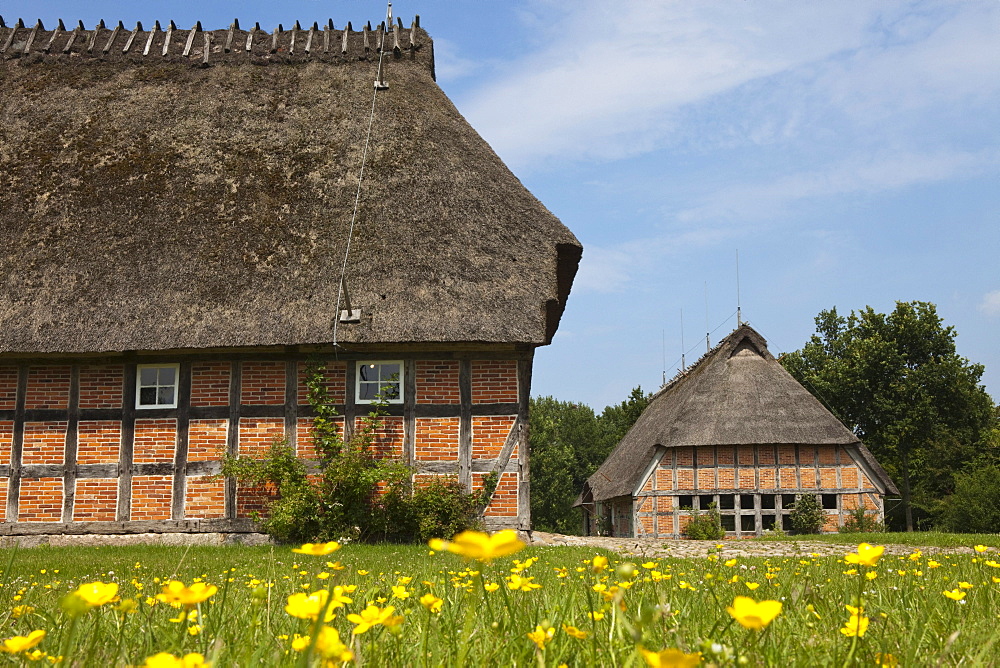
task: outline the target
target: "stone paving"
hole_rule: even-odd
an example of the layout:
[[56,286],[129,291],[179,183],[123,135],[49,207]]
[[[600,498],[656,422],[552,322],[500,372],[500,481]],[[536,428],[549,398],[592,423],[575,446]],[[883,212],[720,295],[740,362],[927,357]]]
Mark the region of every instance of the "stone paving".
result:
[[[625,554],[651,558],[675,557],[682,558],[705,558],[712,550],[727,558],[738,557],[788,557],[816,555],[823,556],[841,556],[854,550],[854,546],[806,540],[788,541],[725,540],[719,541],[674,540],[664,539],[574,536],[533,531],[529,537],[529,544],[558,546],[562,545],[599,547]],[[919,547],[926,554],[949,553],[973,553],[972,547],[943,548],[937,547]],[[886,554],[908,555],[919,548],[907,545],[886,545]]]

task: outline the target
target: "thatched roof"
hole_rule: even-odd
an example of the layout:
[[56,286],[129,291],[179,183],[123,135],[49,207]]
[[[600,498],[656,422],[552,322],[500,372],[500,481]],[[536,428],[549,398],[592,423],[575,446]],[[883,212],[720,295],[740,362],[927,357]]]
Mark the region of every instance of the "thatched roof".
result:
[[[147,350],[329,343],[332,337],[339,280],[373,96],[380,32],[313,25],[268,33],[257,28],[202,31],[163,26],[77,28],[18,24],[0,27],[0,292],[0,354]],[[363,309],[361,323],[339,325],[339,341],[346,343],[467,342],[542,345],[552,339],[581,256],[580,242],[517,180],[435,84],[432,41],[416,22],[387,34],[384,79],[390,88],[378,94],[358,218],[347,273],[352,307]]]
[[759,444],[840,445],[862,455],[886,490],[897,493],[891,480],[855,435],[788,373],[770,353],[762,336],[748,325],[743,325],[729,335],[684,373],[680,374],[657,393],[634,425],[599,469],[588,479],[583,496],[597,501],[632,494],[659,447]]

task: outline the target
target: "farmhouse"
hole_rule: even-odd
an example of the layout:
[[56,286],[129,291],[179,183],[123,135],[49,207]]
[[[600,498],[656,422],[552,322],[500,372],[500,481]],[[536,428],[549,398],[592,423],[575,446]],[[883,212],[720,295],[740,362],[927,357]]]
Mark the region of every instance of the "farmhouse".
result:
[[311,415],[302,381],[310,360],[322,360],[345,433],[354,430],[380,388],[388,388],[388,415],[378,436],[378,451],[416,466],[416,483],[428,476],[454,476],[470,490],[481,489],[488,473],[500,476],[484,517],[488,527],[528,528],[530,520],[526,429],[533,351],[552,341],[583,250],[573,234],[530,194],[458,112],[435,82],[433,43],[418,21],[356,28],[325,23],[266,31],[251,25],[211,31],[167,25],[7,25],[0,18],[0,231],[0,534],[254,531],[250,516],[263,508],[267,493],[218,476],[223,453],[257,456],[282,437],[309,457]]
[[862,508],[883,517],[883,495],[898,493],[890,478],[859,439],[792,377],[768,351],[764,338],[748,325],[741,325],[694,365],[663,386],[634,425],[595,474],[589,478],[577,503],[583,510],[587,534],[679,538],[690,517],[716,503],[727,535],[735,537],[760,535],[763,531],[780,527],[788,530],[788,512],[799,494],[819,495],[827,515],[823,531],[835,531],[852,510]]

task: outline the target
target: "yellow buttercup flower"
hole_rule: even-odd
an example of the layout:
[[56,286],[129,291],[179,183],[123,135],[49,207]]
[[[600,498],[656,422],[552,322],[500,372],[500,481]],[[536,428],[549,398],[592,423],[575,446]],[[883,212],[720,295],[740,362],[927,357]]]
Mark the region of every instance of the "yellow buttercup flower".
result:
[[857,552],[845,555],[845,561],[848,563],[869,566],[875,566],[884,552],[884,546],[875,546],[865,543],[858,544]]
[[405,586],[392,586],[391,589],[393,598],[404,599],[408,598],[410,595]]
[[437,597],[431,593],[427,593],[419,599],[421,604],[429,611],[433,613],[440,613],[443,606],[443,599]]
[[155,597],[163,603],[175,603],[183,605],[192,606],[205,601],[216,593],[219,589],[214,585],[210,585],[204,582],[196,582],[187,588],[182,582],[172,580],[162,587],[162,592]]
[[563,624],[562,627],[563,631],[568,635],[579,640],[585,640],[590,634],[586,631],[581,630],[573,626]]
[[516,531],[509,529],[490,534],[474,531],[465,531],[457,535],[450,541],[444,541],[440,539],[433,539],[428,543],[432,550],[441,551],[446,550],[466,558],[488,563],[494,559],[516,553],[525,547],[525,543],[518,538]]
[[942,594],[949,598],[956,601],[960,601],[965,598],[966,593],[964,590],[957,588],[950,591],[944,591]]
[[46,634],[46,630],[34,630],[26,636],[14,636],[3,640],[0,650],[4,652],[13,654],[25,651],[34,647],[40,643],[44,638]]
[[848,637],[863,637],[869,625],[869,618],[863,615],[863,608],[847,605],[846,608],[851,614],[850,618],[840,630],[841,633]]
[[356,625],[353,633],[357,635],[365,632],[374,626],[384,624],[392,617],[395,610],[395,606],[388,606],[382,610],[373,604],[368,606],[359,614],[351,614],[347,616],[347,619]]
[[340,544],[335,541],[331,541],[326,543],[304,543],[301,547],[292,549],[292,552],[302,554],[317,556],[325,556],[334,552],[340,549]]
[[959,582],[959,588],[962,589],[969,589],[973,588],[973,584],[966,582],[963,581]]
[[540,625],[537,625],[534,631],[527,633],[527,637],[535,643],[539,650],[544,650],[546,645],[551,641],[554,635],[555,630],[552,626],[547,628]]
[[981,553],[985,552],[989,549],[988,546],[982,545],[974,545],[974,550],[979,553]]
[[190,653],[181,658],[174,657],[173,655],[165,652],[162,652],[147,658],[142,668],[209,668],[212,662],[206,662],[203,655],[199,653]]
[[491,582],[484,584],[484,589],[488,592],[494,592],[500,588],[500,584]]
[[[301,592],[289,596],[285,608],[286,613],[293,617],[301,619],[315,620],[326,610],[329,594],[325,589],[308,594]],[[350,602],[349,598],[346,602]]]
[[507,580],[509,589],[517,591],[531,591],[536,589],[540,589],[543,586],[532,581],[535,579],[532,577],[523,577],[517,574],[511,574]]
[[875,655],[876,665],[877,668],[897,668],[899,664],[898,660],[892,653],[878,653]]
[[759,583],[751,582],[745,582],[746,587],[752,591],[756,589],[760,586]]
[[739,623],[746,628],[754,630],[761,630],[765,628],[782,612],[782,602],[770,600],[758,602],[748,597],[736,596],[732,606],[727,607],[727,612]]
[[678,649],[674,648],[666,649],[659,652],[655,652],[640,648],[640,652],[645,660],[647,666],[651,668],[692,668],[700,664],[701,660],[701,652],[696,652],[691,654],[687,654]]
[[33,612],[35,608],[29,605],[19,605],[12,608],[11,612],[11,616],[16,619]]
[[603,556],[599,555],[594,557],[591,561],[591,570],[596,573],[601,573],[606,569],[608,565],[608,558]]
[[95,607],[111,602],[117,594],[119,586],[117,583],[105,583],[99,581],[80,585],[74,593],[90,606]]

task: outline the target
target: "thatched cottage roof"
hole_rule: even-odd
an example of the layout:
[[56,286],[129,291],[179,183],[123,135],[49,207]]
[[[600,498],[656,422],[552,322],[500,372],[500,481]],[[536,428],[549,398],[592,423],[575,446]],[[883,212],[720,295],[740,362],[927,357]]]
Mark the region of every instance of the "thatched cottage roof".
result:
[[898,494],[890,478],[856,436],[786,371],[768,350],[762,336],[748,325],[741,325],[690,368],[665,386],[656,394],[640,417],[604,463],[587,481],[583,497],[597,501],[633,494],[658,449],[683,446],[759,444],[842,445],[861,456],[887,491]]
[[[0,23],[0,354],[65,353],[330,343],[341,270],[371,108],[381,30],[309,25],[270,33],[246,26],[208,32],[171,26],[79,26],[5,25]],[[363,309],[361,323],[339,325],[339,340],[346,343],[469,342],[540,345],[552,339],[582,253],[578,239],[526,190],[435,84],[432,41],[417,22],[386,34],[384,65],[388,90],[377,93],[373,130],[347,275],[352,307]]]

